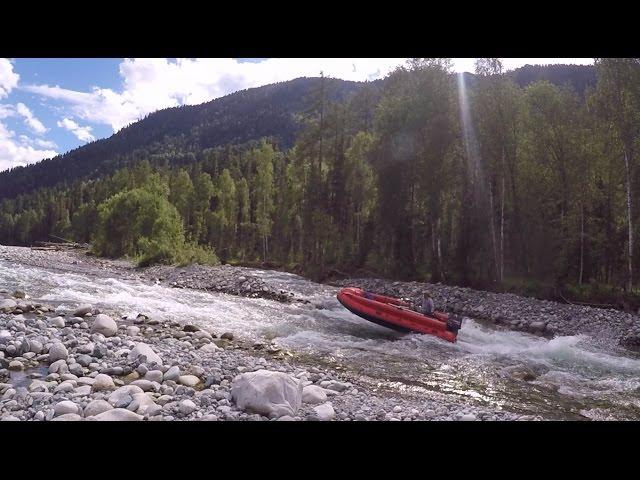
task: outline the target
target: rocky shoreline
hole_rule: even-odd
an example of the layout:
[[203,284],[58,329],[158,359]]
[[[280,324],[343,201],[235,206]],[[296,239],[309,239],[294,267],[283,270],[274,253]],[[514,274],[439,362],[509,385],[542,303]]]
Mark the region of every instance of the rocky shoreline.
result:
[[396,396],[374,392],[363,382],[359,385],[345,374],[335,369],[311,365],[296,360],[294,354],[259,342],[249,343],[238,339],[230,332],[218,333],[186,323],[157,321],[142,314],[115,319],[101,313],[90,305],[81,305],[73,310],[57,309],[32,301],[23,291],[9,292],[0,290],[0,421],[172,421],[176,420],[231,421],[280,421],[453,420],[528,420],[540,418],[456,403]]
[[606,342],[613,342],[625,347],[640,347],[640,317],[616,310],[596,308],[535,299],[512,294],[494,293],[447,285],[412,282],[403,282],[365,278],[334,281],[332,285],[340,287],[349,286],[358,286],[364,289],[395,297],[416,298],[425,290],[429,292],[438,308],[447,310],[490,323],[499,328],[506,328],[548,337],[585,334]]

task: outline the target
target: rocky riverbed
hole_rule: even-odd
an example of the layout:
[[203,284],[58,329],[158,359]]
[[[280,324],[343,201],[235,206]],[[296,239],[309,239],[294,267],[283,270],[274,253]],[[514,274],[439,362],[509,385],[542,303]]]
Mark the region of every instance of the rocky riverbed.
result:
[[[0,246],[0,418],[4,420],[150,420],[437,420],[640,419],[640,358],[617,344],[630,333],[617,321],[605,332],[596,314],[620,313],[594,309],[578,310],[572,330],[564,317],[571,306],[437,285],[428,285],[439,307],[445,304],[466,316],[456,345],[425,335],[401,334],[367,322],[346,311],[336,300],[337,286],[318,284],[288,273],[236,267],[136,268],[129,262],[98,259],[79,252],[52,252]],[[342,282],[398,296],[410,296],[425,285],[365,279]],[[491,312],[499,311],[504,319],[494,322]],[[543,321],[545,328],[533,328],[534,321]]]
[[259,342],[248,343],[238,339],[230,332],[215,332],[187,323],[157,321],[142,314],[116,319],[101,313],[91,305],[81,305],[71,311],[27,300],[24,292],[0,291],[0,368],[0,420],[67,421],[91,420],[102,421],[245,420],[286,420],[329,421],[333,420],[530,419],[534,417],[469,409],[461,406],[412,401],[387,395],[375,395],[365,386],[354,383],[339,371],[307,365],[290,352]]

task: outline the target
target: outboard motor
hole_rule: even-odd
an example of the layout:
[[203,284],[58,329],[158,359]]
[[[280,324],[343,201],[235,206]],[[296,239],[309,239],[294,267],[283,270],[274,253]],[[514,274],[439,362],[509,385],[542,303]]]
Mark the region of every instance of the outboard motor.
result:
[[458,330],[461,328],[463,321],[463,317],[459,315],[452,313],[450,313],[446,323],[447,330],[453,332],[457,334]]

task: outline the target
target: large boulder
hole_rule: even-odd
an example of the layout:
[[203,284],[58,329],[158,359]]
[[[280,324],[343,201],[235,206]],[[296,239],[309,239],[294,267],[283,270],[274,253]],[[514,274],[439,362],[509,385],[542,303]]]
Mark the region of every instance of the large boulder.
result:
[[143,416],[135,413],[129,410],[122,408],[115,408],[91,417],[90,418],[97,421],[139,421],[143,420]]
[[108,316],[103,314],[98,314],[95,318],[94,322],[91,328],[91,333],[99,333],[107,337],[114,336],[117,332],[118,328],[116,322]]
[[294,416],[295,412],[301,407],[303,384],[285,373],[265,370],[258,371],[241,374],[234,379],[231,392],[232,398],[240,409],[248,412],[260,414],[271,417],[280,417],[285,415]]
[[161,358],[154,352],[150,346],[144,343],[138,342],[128,355],[128,359],[132,361],[138,359],[142,356],[146,357],[148,363],[155,363],[158,365],[162,365],[163,363]]

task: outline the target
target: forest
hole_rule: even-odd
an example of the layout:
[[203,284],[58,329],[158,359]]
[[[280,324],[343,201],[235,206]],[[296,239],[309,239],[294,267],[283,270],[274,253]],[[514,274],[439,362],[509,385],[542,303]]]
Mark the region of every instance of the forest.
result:
[[455,75],[447,58],[419,58],[399,67],[382,81],[346,89],[322,76],[304,91],[304,103],[296,114],[299,124],[290,141],[276,140],[271,134],[230,135],[225,142],[201,140],[208,134],[197,126],[198,143],[182,135],[164,136],[119,153],[109,169],[92,168],[74,178],[66,175],[61,161],[40,162],[59,172],[54,183],[28,170],[3,173],[2,186],[16,185],[10,194],[0,193],[0,244],[26,245],[55,236],[92,244],[93,253],[110,257],[129,256],[142,265],[154,263],[235,263],[279,266],[320,280],[332,275],[363,274],[541,294],[545,288],[590,301],[608,300],[619,292],[634,296],[640,279],[637,238],[639,219],[638,151],[640,147],[640,59],[596,59],[592,79],[550,81],[533,77],[525,81],[504,70],[499,58],[477,58],[475,75]]

